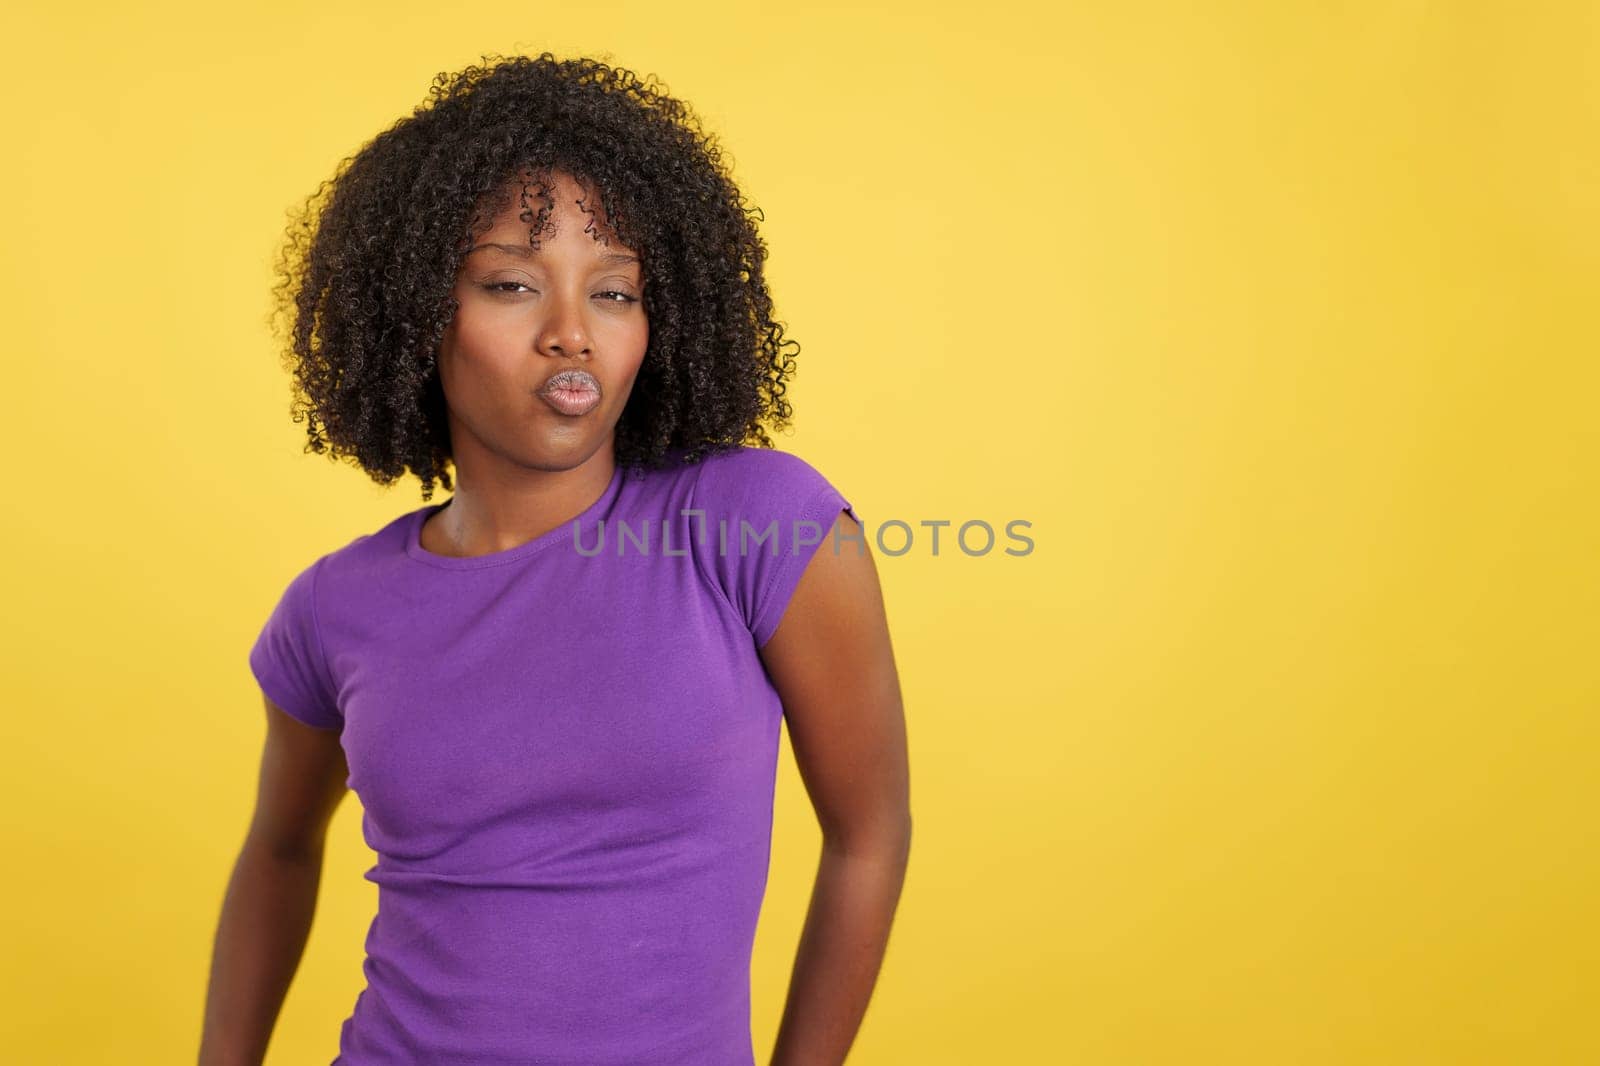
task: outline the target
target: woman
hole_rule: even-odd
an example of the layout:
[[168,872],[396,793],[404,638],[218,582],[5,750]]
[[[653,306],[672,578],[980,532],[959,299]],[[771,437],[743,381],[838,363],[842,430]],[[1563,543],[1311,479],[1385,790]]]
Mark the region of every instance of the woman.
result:
[[[216,937],[200,1061],[259,1062],[309,933],[328,822],[348,787],[359,793],[380,903],[366,940],[365,984],[340,1032],[338,1063],[752,1064],[748,964],[767,871],[779,722],[784,720],[825,841],[772,1063],[843,1062],[872,992],[906,869],[911,827],[904,719],[878,580],[852,505],[809,463],[772,448],[763,427],[788,425],[784,386],[794,364],[763,279],[764,245],[713,144],[688,108],[622,69],[544,54],[441,75],[427,103],[349,158],[287,242],[279,291],[308,449],[351,460],[381,485],[414,473],[425,505],[316,559],[291,581],[248,655],[269,718],[256,811],[228,888]],[[429,504],[436,481],[454,495]]]

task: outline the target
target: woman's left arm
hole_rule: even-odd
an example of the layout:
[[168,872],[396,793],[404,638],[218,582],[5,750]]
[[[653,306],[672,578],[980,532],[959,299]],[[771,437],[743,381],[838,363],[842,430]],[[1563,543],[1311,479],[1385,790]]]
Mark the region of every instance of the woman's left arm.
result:
[[841,1066],[854,1040],[877,978],[907,868],[911,834],[906,730],[898,681],[878,575],[861,526],[843,511],[805,569],[774,634],[759,651],[781,699],[796,761],[822,830],[823,848],[772,1058],[772,1066]]

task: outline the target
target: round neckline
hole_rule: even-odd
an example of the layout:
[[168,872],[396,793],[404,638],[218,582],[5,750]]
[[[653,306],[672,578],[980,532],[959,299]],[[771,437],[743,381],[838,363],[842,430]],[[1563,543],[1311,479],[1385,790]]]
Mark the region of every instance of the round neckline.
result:
[[624,470],[623,464],[617,463],[606,487],[597,499],[577,515],[564,521],[541,535],[514,547],[481,555],[459,557],[437,554],[423,547],[420,542],[420,532],[428,519],[450,504],[453,499],[424,506],[412,512],[406,531],[406,554],[413,559],[443,569],[463,570],[497,566],[517,562],[547,548],[570,541],[575,523],[583,523],[609,510],[619,492]]

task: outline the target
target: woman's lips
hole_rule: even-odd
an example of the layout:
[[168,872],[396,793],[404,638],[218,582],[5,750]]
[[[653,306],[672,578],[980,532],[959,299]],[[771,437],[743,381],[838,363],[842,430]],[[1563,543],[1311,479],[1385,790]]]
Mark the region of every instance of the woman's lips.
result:
[[600,402],[601,392],[598,380],[591,374],[584,370],[570,369],[556,373],[536,390],[536,394],[559,413],[570,416],[582,415],[594,409]]

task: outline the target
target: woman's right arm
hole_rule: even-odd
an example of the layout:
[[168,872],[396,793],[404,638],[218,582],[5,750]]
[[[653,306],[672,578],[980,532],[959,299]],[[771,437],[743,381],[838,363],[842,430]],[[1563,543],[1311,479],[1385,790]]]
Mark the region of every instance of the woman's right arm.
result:
[[260,1066],[280,1009],[303,952],[315,912],[327,828],[347,788],[348,770],[338,731],[312,728],[264,697],[268,723],[254,814],[227,888],[215,937],[199,1056],[200,1066]]

